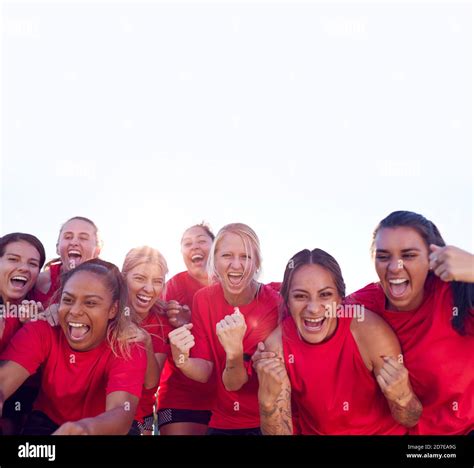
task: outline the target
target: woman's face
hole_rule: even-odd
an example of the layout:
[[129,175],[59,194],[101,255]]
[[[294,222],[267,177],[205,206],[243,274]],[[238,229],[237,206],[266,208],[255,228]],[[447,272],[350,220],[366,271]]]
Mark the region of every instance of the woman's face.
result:
[[228,232],[224,234],[216,246],[215,257],[215,267],[217,271],[219,280],[225,292],[233,296],[238,296],[250,287],[257,270],[256,257],[254,250],[250,245],[246,250],[244,242],[239,235]]
[[64,286],[58,309],[59,323],[71,348],[77,351],[88,351],[100,345],[106,338],[109,321],[115,317],[118,311],[118,303],[112,301],[112,294],[106,286],[102,277],[91,272],[81,270],[73,275]]
[[187,269],[191,276],[196,277],[207,275],[206,268],[207,261],[212,244],[212,240],[204,229],[200,227],[194,227],[185,231],[181,243],[181,252]]
[[138,265],[129,271],[126,276],[126,280],[129,294],[129,301],[132,308],[142,317],[146,316],[162,292],[165,282],[165,277],[159,265],[150,263],[143,263]]
[[395,228],[383,228],[379,230],[375,238],[375,267],[389,304],[390,309],[405,311],[416,309],[422,303],[424,295],[424,284],[429,271],[429,252],[424,240],[415,229],[408,227],[397,227]]
[[0,259],[0,294],[5,302],[19,302],[23,300],[34,285],[38,276],[40,269],[40,254],[34,246],[25,241],[16,241],[8,244],[5,248],[4,254]]
[[329,271],[319,265],[311,264],[301,266],[296,270],[293,276],[289,290],[288,307],[300,335],[304,341],[314,344],[321,343],[327,340],[334,334],[337,324],[337,318],[327,313],[328,308],[335,311],[342,299],[338,292],[333,277]]
[[60,257],[63,264],[63,268],[67,271],[76,267],[80,264],[88,260],[99,257],[100,249],[97,244],[97,238],[94,227],[89,223],[82,220],[75,219],[66,223],[61,230],[57,246],[57,252]]

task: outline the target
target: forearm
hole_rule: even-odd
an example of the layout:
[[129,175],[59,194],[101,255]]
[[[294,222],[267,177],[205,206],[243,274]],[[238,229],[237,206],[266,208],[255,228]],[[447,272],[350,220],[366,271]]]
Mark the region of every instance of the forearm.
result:
[[243,354],[242,352],[239,356],[226,356],[226,366],[223,372],[222,377],[223,382],[226,390],[231,391],[238,391],[248,380],[248,375],[244,365]]
[[157,362],[155,355],[151,346],[151,345],[146,347],[147,363],[146,373],[145,376],[144,385],[146,389],[150,389],[155,387],[158,385],[160,374],[160,368]]
[[91,418],[87,418],[77,421],[81,423],[87,428],[87,435],[126,435],[129,431],[131,427],[135,413],[135,411],[128,411],[122,407],[119,407],[106,411],[95,417]]
[[389,405],[393,418],[402,425],[406,427],[411,427],[415,426],[418,422],[422,413],[422,404],[413,392],[412,392],[411,396],[406,401],[400,402],[389,401]]
[[193,380],[203,383],[207,383],[211,375],[212,371],[212,362],[199,358],[189,358],[183,363],[176,363],[177,367],[182,371],[185,376]]
[[293,435],[293,429],[291,407],[291,388],[289,385],[285,385],[277,400],[271,405],[269,405],[259,399],[260,418],[261,430],[264,435]]

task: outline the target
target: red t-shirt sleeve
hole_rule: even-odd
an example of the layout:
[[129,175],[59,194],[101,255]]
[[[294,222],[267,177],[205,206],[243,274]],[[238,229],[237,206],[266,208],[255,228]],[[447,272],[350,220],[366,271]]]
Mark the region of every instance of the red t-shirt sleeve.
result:
[[[195,346],[190,351],[190,356],[193,358],[199,358],[214,362],[209,334],[215,326],[215,324],[209,323],[211,315],[208,297],[208,290],[207,288],[195,294],[193,302],[193,312],[191,317],[193,326],[191,332],[195,339]],[[207,322],[206,324],[203,318],[207,317]]]
[[27,323],[14,335],[5,351],[0,356],[0,360],[10,360],[19,364],[27,370],[30,374],[34,374],[45,359],[48,354],[51,347],[51,343],[53,331],[48,322],[41,321],[32,321]]
[[[18,318],[6,317],[4,320],[3,327],[3,332],[0,338],[0,352],[2,352],[8,345],[11,339],[15,334],[21,327],[21,324]],[[1,323],[0,328],[1,330]]]
[[106,390],[107,395],[116,391],[125,391],[140,398],[141,397],[147,363],[146,351],[139,345],[131,346],[130,353],[130,358],[118,357],[114,358],[109,369]]

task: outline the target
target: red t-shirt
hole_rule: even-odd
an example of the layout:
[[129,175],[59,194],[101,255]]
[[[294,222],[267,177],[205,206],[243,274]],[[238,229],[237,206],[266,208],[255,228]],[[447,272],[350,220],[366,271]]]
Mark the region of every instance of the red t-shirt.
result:
[[47,293],[43,293],[35,288],[32,292],[31,299],[36,301],[40,301],[45,309],[50,305],[51,305],[53,297],[60,287],[61,270],[62,262],[50,264],[48,272],[50,272],[51,284]]
[[412,434],[429,435],[462,435],[474,430],[474,335],[461,336],[452,327],[451,322],[453,311],[453,297],[450,283],[445,282],[436,277],[429,277],[425,284],[425,295],[422,303],[416,310],[408,311],[385,310],[385,295],[380,284],[373,283],[352,294],[350,298],[382,316],[392,327],[399,337],[404,357],[405,365],[409,371],[411,381],[414,391],[423,405],[423,411],[419,423],[408,432]]
[[305,435],[401,435],[407,433],[407,429],[393,419],[388,403],[382,393],[373,373],[369,371],[364,363],[350,329],[352,318],[339,318],[336,331],[328,341],[317,344],[311,344],[304,341],[299,337],[296,325],[292,317],[287,317],[282,323],[282,338],[285,364],[291,384],[293,402],[297,409],[299,431]]
[[[18,318],[10,317],[0,318],[3,321],[4,325],[3,333],[1,333],[0,338],[0,352],[2,352],[7,346],[12,338],[15,334],[21,327],[21,323]],[[1,325],[0,328],[1,330]]]
[[19,364],[32,374],[42,365],[42,375],[40,392],[33,408],[41,411],[59,426],[68,421],[75,421],[88,417],[94,417],[104,412],[106,407],[106,395],[116,391],[125,391],[140,398],[146,369],[146,353],[140,346],[131,346],[131,359],[115,356],[106,341],[93,350],[82,352],[74,351],[69,345],[60,327],[51,327],[45,320],[26,323],[12,339],[7,349],[0,355],[0,360],[11,360]]
[[218,429],[242,429],[259,427],[260,423],[258,403],[258,379],[256,374],[251,372],[251,363],[250,359],[256,349],[258,342],[264,341],[277,326],[279,295],[271,286],[261,285],[258,295],[250,304],[238,307],[245,318],[247,329],[243,340],[244,356],[249,372],[249,380],[239,391],[233,392],[225,389],[222,379],[222,375],[226,362],[226,354],[216,335],[216,324],[227,315],[231,315],[234,311],[234,307],[228,304],[224,296],[221,284],[215,284],[200,291],[195,295],[192,318],[193,327],[191,331],[195,338],[195,345],[190,352],[191,357],[205,359],[214,363],[214,369],[217,393],[212,408],[212,416],[209,426]]
[[[144,329],[151,335],[152,345],[154,353],[160,353],[169,355],[170,351],[170,347],[168,341],[168,335],[173,328],[168,324],[167,319],[158,315],[153,308],[141,323],[140,326]],[[135,416],[135,420],[143,422],[144,418],[153,414],[153,406],[155,402],[155,395],[158,385],[157,387],[149,389],[143,387],[141,399],[140,399]]]
[[[165,364],[161,377],[158,393],[158,401],[157,405],[158,409],[166,409],[164,408],[195,410],[210,410],[212,404],[214,393],[214,385],[212,376],[208,383],[200,383],[186,377],[175,365],[170,354]],[[169,280],[166,286],[165,301],[175,300],[182,305],[186,305],[192,310],[194,296],[197,291],[205,287],[195,279],[186,270],[176,275]]]

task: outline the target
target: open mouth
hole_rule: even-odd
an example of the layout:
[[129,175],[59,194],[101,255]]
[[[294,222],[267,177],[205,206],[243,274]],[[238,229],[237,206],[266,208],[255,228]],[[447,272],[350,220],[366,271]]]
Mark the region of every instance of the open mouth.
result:
[[13,276],[10,280],[10,282],[15,289],[23,289],[26,285],[28,281],[28,278],[22,275],[15,275],[17,276]]
[[141,294],[137,294],[136,296],[138,303],[139,304],[143,306],[148,306],[152,300],[152,297]]
[[76,322],[68,322],[68,325],[69,335],[72,341],[78,342],[84,340],[90,332],[90,326],[87,325],[82,323]]
[[196,254],[191,257],[191,260],[194,265],[195,264],[202,262],[204,260],[204,256],[200,254]]
[[303,322],[305,330],[311,333],[316,333],[321,331],[327,319],[327,317],[323,316],[324,317],[316,318],[303,318]]
[[76,250],[73,249],[73,250],[68,251],[68,257],[71,263],[72,260],[75,264],[81,263],[82,255],[80,251]]
[[397,279],[390,279],[388,282],[391,295],[395,298],[399,298],[404,296],[407,291],[409,284],[409,279],[399,278]]
[[244,273],[228,273],[227,276],[229,281],[232,286],[239,286],[241,283],[244,275],[242,274]]

